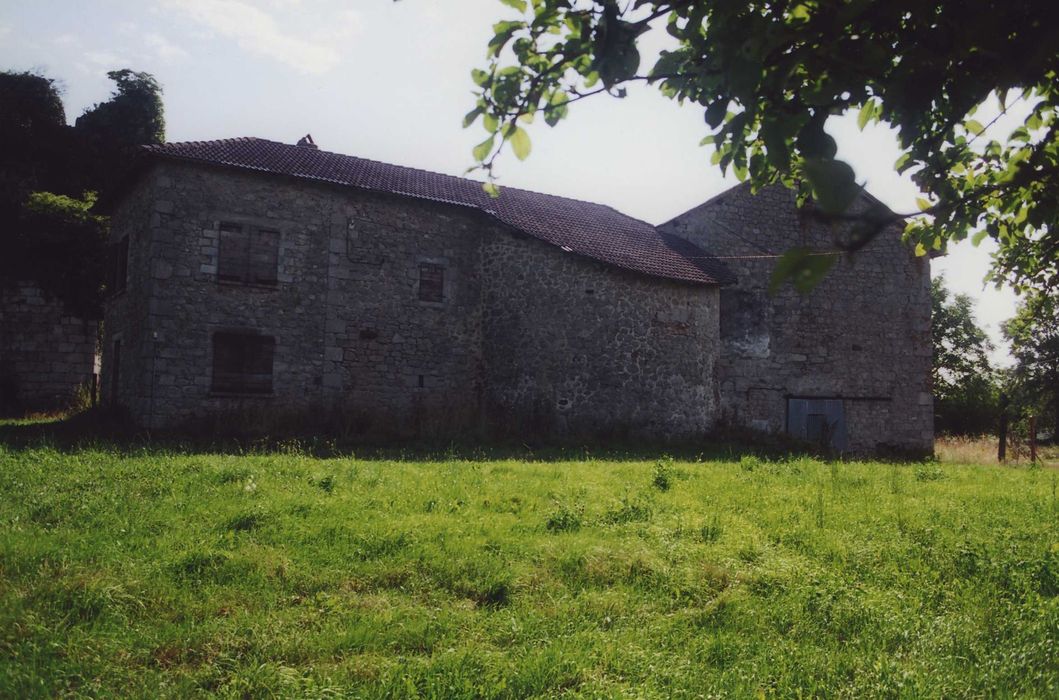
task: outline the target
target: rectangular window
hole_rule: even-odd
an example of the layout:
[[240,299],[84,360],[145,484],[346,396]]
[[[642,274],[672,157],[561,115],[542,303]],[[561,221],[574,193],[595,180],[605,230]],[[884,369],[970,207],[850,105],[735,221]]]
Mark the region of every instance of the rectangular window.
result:
[[124,236],[116,243],[110,246],[108,252],[108,271],[107,288],[112,295],[124,291],[127,285],[129,242],[129,236]]
[[213,367],[212,390],[216,392],[266,394],[271,393],[273,389],[273,364],[275,341],[274,337],[243,333],[218,332],[213,335]]
[[443,302],[444,280],[444,266],[432,263],[421,263],[419,267],[419,299],[423,301],[436,302]]
[[278,231],[229,223],[222,223],[219,230],[218,279],[222,281],[264,285],[275,285],[277,281],[279,237]]

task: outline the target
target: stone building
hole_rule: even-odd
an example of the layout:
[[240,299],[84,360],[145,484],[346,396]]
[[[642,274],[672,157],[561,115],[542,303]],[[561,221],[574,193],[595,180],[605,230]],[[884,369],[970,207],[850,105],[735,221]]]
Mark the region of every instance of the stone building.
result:
[[[796,206],[794,192],[777,186],[752,195],[748,186],[738,186],[663,224],[658,229],[689,239],[723,258],[738,282],[720,290],[720,350],[717,368],[720,420],[771,432],[785,431],[809,440],[827,439],[839,449],[863,454],[885,450],[925,452],[933,448],[933,402],[930,381],[932,359],[929,257],[917,257],[901,240],[901,225],[891,225],[854,255],[840,255],[821,282],[806,295],[787,285],[769,295],[768,288],[777,255],[796,247],[819,251],[835,248],[835,241],[852,233],[821,223]],[[865,193],[853,208],[884,207]]]
[[[151,427],[173,426],[207,416],[290,411],[329,412],[361,421],[366,430],[413,433],[482,429],[525,434],[597,434],[685,438],[703,436],[723,419],[819,438],[820,400],[830,401],[824,429],[845,421],[842,446],[867,450],[884,443],[911,449],[930,449],[929,364],[919,373],[921,316],[900,322],[909,329],[878,346],[878,327],[912,309],[929,284],[927,266],[890,241],[895,260],[863,259],[879,286],[908,301],[892,309],[868,304],[832,328],[806,310],[812,302],[788,296],[761,298],[768,270],[734,260],[727,266],[715,257],[740,249],[716,236],[706,209],[695,210],[658,229],[605,206],[505,187],[492,199],[477,182],[320,151],[306,139],[295,146],[253,138],[149,146],[138,174],[111,208],[114,253],[126,263],[106,310],[103,367],[105,395]],[[725,221],[748,235],[763,226],[770,246],[780,246],[782,236],[807,235],[795,222],[794,203],[773,192],[763,204],[740,197],[726,205]],[[851,274],[813,294],[822,299],[842,285],[864,286],[863,275]],[[828,333],[806,342],[790,316],[797,307],[809,335],[817,328]],[[908,427],[889,417],[905,410],[906,395],[917,408]],[[759,371],[767,374],[771,393],[761,393],[750,376]],[[744,325],[752,354],[734,354]],[[828,301],[837,313],[853,311],[851,299]],[[874,360],[888,364],[869,370],[876,383],[861,376]],[[724,318],[726,306],[746,321]],[[787,426],[802,407],[805,421]]]
[[47,411],[67,408],[73,403],[79,390],[89,391],[96,375],[98,325],[96,321],[79,318],[67,312],[61,301],[48,298],[40,287],[29,281],[22,281],[0,288],[0,414],[19,415],[29,411]]

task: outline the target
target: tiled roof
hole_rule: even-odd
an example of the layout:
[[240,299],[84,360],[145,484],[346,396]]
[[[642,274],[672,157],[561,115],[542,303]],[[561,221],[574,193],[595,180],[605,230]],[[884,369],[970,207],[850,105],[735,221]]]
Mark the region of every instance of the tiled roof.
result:
[[212,141],[171,143],[144,147],[153,155],[239,168],[472,207],[492,215],[506,225],[571,252],[643,274],[700,284],[722,284],[733,280],[724,265],[688,241],[656,229],[648,223],[629,217],[607,206],[502,186],[496,199],[485,193],[481,182],[258,138],[238,138]]

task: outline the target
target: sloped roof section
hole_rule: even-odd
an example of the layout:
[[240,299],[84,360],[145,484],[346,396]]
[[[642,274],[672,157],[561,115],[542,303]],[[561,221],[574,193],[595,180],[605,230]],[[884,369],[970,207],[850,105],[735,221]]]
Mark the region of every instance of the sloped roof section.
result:
[[256,138],[238,138],[212,141],[171,143],[143,147],[155,156],[263,172],[470,207],[486,212],[510,227],[574,253],[643,274],[697,284],[724,284],[735,280],[722,263],[685,239],[660,231],[650,224],[623,214],[608,206],[501,186],[499,198],[490,197],[477,181]]

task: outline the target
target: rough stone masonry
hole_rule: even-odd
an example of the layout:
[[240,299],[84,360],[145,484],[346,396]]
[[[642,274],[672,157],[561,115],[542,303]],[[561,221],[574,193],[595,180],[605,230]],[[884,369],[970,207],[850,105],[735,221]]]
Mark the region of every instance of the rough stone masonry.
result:
[[[102,378],[108,400],[124,405],[144,426],[167,427],[211,416],[324,411],[357,419],[365,429],[412,434],[484,429],[518,435],[600,435],[695,439],[727,421],[866,451],[886,446],[923,451],[930,445],[928,267],[889,237],[805,299],[786,292],[772,299],[762,296],[771,264],[716,259],[743,251],[734,241],[759,239],[749,250],[775,249],[825,233],[800,227],[793,201],[782,191],[751,198],[740,190],[658,228],[598,205],[506,188],[496,201],[483,194],[479,183],[258,138],[155,146],[112,210],[112,242],[128,255],[126,288],[107,301]],[[840,421],[845,441],[835,442]]]
[[64,409],[74,403],[78,389],[89,390],[96,373],[97,322],[70,315],[59,300],[48,298],[40,287],[30,281],[22,281],[0,290],[0,412],[7,414],[20,414],[27,411]]

